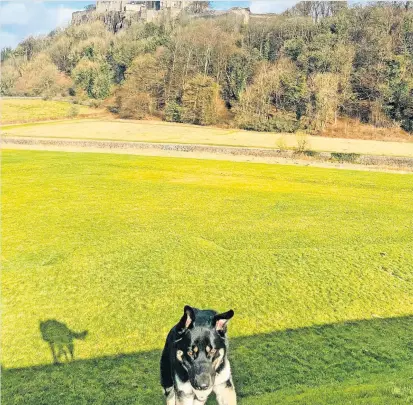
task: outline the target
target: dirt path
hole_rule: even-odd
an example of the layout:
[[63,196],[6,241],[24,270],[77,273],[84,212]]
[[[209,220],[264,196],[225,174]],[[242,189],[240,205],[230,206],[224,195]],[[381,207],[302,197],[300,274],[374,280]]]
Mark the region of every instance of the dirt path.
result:
[[[246,131],[235,129],[225,129],[214,127],[205,127],[156,121],[104,120],[78,120],[30,125],[14,126],[5,126],[3,130],[4,135],[41,138],[104,140],[190,144],[233,146],[264,148],[278,148],[282,142],[285,148],[293,148],[297,146],[297,137],[293,134],[281,134]],[[308,135],[306,149],[319,152],[355,153],[368,155],[399,156],[413,157],[413,142],[394,142],[320,137]]]
[[346,169],[366,171],[379,171],[405,173],[413,173],[413,158],[381,157],[364,156],[359,157],[365,160],[366,164],[358,164],[333,161],[330,153],[319,154],[315,157],[302,155],[298,157],[291,151],[282,152],[275,150],[256,148],[234,147],[185,144],[166,144],[88,140],[74,140],[42,138],[2,137],[2,149],[14,149],[75,152],[129,154],[149,156],[172,157],[217,160],[227,160],[231,161],[274,164],[298,165],[328,168]]

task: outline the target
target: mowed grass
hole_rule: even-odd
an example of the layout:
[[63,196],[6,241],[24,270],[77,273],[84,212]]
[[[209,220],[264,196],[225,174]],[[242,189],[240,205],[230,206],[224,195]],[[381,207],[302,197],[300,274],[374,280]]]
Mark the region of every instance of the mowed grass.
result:
[[81,105],[75,105],[68,102],[36,99],[6,99],[1,99],[0,104],[1,118],[2,124],[15,123],[20,123],[69,118],[73,118],[73,108],[76,108],[76,116],[81,117],[97,116],[105,114],[104,109],[96,109]]
[[[312,168],[113,155],[17,151],[4,151],[2,166],[2,296],[3,300],[2,325],[3,402],[7,404],[158,404],[161,400],[158,379],[159,356],[167,331],[180,318],[184,304],[226,310],[233,307],[236,314],[230,325],[234,373],[241,404],[399,404],[413,402],[413,235],[413,175],[344,171]],[[39,321],[53,318],[66,323],[75,330],[89,329],[88,339],[76,343],[77,362],[52,367],[50,351],[39,334]]]

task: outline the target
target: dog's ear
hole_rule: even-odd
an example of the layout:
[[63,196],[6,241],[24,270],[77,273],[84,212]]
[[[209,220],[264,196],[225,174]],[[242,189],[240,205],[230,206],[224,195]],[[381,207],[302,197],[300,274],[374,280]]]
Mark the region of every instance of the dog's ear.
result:
[[213,325],[218,332],[225,333],[226,331],[228,321],[234,316],[234,312],[232,309],[228,311],[220,314],[215,315],[213,319]]
[[187,305],[184,308],[184,313],[182,317],[177,326],[177,329],[181,332],[185,331],[193,327],[193,325],[195,318],[195,314],[193,308]]

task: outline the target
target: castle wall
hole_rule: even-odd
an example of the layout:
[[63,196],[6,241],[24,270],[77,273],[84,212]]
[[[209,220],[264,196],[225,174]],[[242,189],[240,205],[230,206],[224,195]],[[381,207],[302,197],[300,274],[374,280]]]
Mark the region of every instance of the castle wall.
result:
[[96,3],[96,12],[101,13],[109,12],[114,11],[123,11],[124,7],[125,7],[127,2],[126,1],[118,0],[98,0]]
[[[72,15],[72,24],[76,25],[90,22],[98,20],[103,22],[111,32],[116,32],[131,25],[133,21],[159,22],[165,19],[169,20],[174,19],[180,14],[183,8],[189,4],[190,0],[161,0],[141,1],[137,0],[131,3],[126,0],[98,0],[96,4],[96,10],[89,10],[74,12]],[[249,9],[239,8],[233,8],[227,11],[208,10],[202,13],[190,15],[191,18],[213,18],[225,15],[234,17],[244,24],[248,24],[250,17],[256,17],[250,14]]]
[[181,9],[185,7],[186,5],[186,4],[185,0],[162,0],[160,1],[161,7],[161,9],[168,8],[174,8]]
[[145,6],[144,4],[126,4],[124,7],[124,11],[129,12],[139,12],[146,7]]
[[235,18],[236,21],[241,23],[245,25],[248,25],[250,18],[250,12],[248,8],[233,8],[228,10],[208,10],[198,14],[191,15],[191,18],[198,19],[207,19],[221,17],[228,17]]

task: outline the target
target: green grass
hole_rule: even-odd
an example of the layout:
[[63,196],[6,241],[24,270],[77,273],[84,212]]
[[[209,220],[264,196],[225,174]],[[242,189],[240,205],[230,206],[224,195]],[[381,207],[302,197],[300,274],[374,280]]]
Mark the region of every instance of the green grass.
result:
[[[71,110],[74,104],[68,102],[36,99],[7,99],[7,98],[0,101],[1,118],[2,124],[28,122],[48,120],[53,120],[65,118],[73,118]],[[104,111],[103,109],[96,109],[81,105],[77,105],[77,113],[79,117],[103,115]]]
[[[235,379],[241,404],[397,404],[412,401],[413,383],[413,268],[413,175],[328,170],[313,168],[97,154],[4,151],[2,166],[2,262],[3,334],[2,338],[3,404],[158,404],[161,400],[158,382],[159,351],[169,328],[179,319],[184,304],[223,310],[233,308],[236,314],[230,326]],[[88,339],[76,343],[77,362],[60,366],[50,366],[51,356],[38,331],[39,320],[54,318],[64,322],[74,330],[89,329]]]
[[[413,343],[411,337],[413,333],[413,317],[399,319],[366,321],[274,333],[233,339],[231,343],[232,364],[239,400],[245,405],[297,404],[301,405],[316,404],[367,404],[405,404],[413,402]],[[158,374],[160,351],[154,351],[91,359],[58,366],[50,365],[4,371],[3,379],[3,403],[24,404],[73,404],[78,403],[119,404],[160,404],[162,400],[159,388]]]

